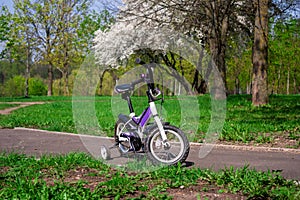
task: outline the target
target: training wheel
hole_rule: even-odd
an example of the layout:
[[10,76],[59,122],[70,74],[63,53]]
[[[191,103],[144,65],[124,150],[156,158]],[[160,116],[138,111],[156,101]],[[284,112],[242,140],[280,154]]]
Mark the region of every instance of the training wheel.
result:
[[110,153],[109,149],[105,146],[101,146],[101,149],[100,150],[102,159],[107,160],[111,159],[110,158]]

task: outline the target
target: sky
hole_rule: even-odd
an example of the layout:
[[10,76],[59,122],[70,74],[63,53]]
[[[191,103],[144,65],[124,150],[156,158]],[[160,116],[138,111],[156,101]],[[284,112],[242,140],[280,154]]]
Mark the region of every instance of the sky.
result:
[[13,8],[13,1],[11,0],[0,0],[0,6],[2,7],[3,6],[7,6],[11,11]]

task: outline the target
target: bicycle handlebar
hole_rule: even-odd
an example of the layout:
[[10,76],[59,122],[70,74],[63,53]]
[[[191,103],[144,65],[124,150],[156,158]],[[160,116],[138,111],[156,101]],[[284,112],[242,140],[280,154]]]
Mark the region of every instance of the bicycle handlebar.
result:
[[162,94],[160,90],[156,88],[155,87],[153,77],[153,68],[155,64],[154,63],[146,64],[145,62],[138,58],[137,60],[136,58],[136,63],[139,64],[143,65],[147,70],[147,73],[145,74],[141,74],[141,78],[130,83],[131,84],[126,84],[124,91],[133,91],[135,86],[136,85],[140,83],[144,82],[147,84],[148,88],[147,94],[149,99],[149,101],[155,101],[161,99],[163,99],[163,96],[162,98],[158,98],[159,95]]
[[136,80],[131,83],[132,86],[134,86],[142,82],[144,82],[144,78],[143,78]]
[[[148,76],[141,79],[144,79],[142,80],[146,82],[150,90],[153,90],[154,88],[154,84],[153,73],[152,69],[154,66],[154,65],[150,63],[151,64],[146,64],[146,62],[145,62],[139,58],[137,58],[136,61],[136,63],[142,65],[146,68],[147,68],[147,74]],[[148,80],[145,79],[148,78]]]

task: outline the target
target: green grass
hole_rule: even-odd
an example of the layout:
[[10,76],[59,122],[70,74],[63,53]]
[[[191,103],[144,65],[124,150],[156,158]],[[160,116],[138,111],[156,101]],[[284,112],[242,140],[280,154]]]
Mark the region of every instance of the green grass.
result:
[[72,99],[72,97],[66,96],[30,96],[29,98],[21,97],[0,97],[0,102],[28,102],[45,101],[71,101]]
[[4,103],[0,103],[0,110],[3,110],[9,108],[15,107],[19,105],[20,104],[12,104]]
[[[222,132],[220,135],[220,140],[231,141],[241,141],[246,143],[252,141],[259,143],[265,143],[272,142],[277,135],[283,135],[287,138],[299,141],[300,133],[300,95],[275,95],[270,97],[270,104],[260,107],[253,107],[251,104],[251,98],[248,94],[239,96],[229,96],[227,100],[227,105],[226,118]],[[50,130],[53,131],[60,131],[77,133],[74,122],[72,110],[72,97],[33,97],[29,98],[0,98],[1,102],[16,101],[45,101],[45,104],[26,107],[15,111],[9,115],[0,115],[0,127],[6,127],[10,128],[17,127],[26,127]],[[95,104],[89,105],[83,101],[83,117],[88,124],[90,117],[87,106],[92,106],[96,111],[97,120],[102,129],[110,136],[112,137],[115,120],[112,113],[111,102],[111,97],[95,97]],[[211,112],[210,97],[206,95],[198,97],[200,114],[200,121],[192,125],[188,124],[192,128],[198,125],[198,130],[193,141],[198,142],[202,141],[211,121]],[[181,111],[178,99],[167,97],[164,106],[165,119],[176,125],[183,125],[179,123],[189,121],[189,119],[181,120]],[[133,103],[137,114],[141,113],[143,109],[147,106],[147,101],[145,97],[133,97]],[[118,99],[117,104],[123,113],[128,113],[125,100],[121,106]]]
[[132,198],[139,199],[172,199],[171,195],[166,191],[169,189],[177,189],[180,187],[188,188],[193,186],[197,186],[199,192],[211,192],[210,188],[217,188],[219,193],[227,193],[244,195],[250,198],[259,199],[298,199],[300,196],[300,187],[291,180],[286,180],[279,174],[268,172],[261,172],[245,167],[236,169],[230,168],[215,172],[207,169],[191,168],[184,168],[179,165],[171,167],[161,168],[158,170],[146,173],[138,173],[126,172],[121,169],[112,169],[98,160],[94,159],[90,156],[83,153],[73,153],[63,156],[44,156],[38,159],[34,157],[11,153],[0,153],[0,199],[99,199],[100,197],[104,199],[123,199]]
[[221,138],[225,140],[243,141],[244,142],[255,140],[261,140],[262,142],[272,140],[272,133],[281,133],[283,132],[288,133],[288,137],[299,139],[300,133],[300,95],[294,95],[286,96],[282,95],[270,96],[270,101],[268,105],[260,107],[254,107],[251,105],[250,96],[230,96],[228,99],[226,120]]

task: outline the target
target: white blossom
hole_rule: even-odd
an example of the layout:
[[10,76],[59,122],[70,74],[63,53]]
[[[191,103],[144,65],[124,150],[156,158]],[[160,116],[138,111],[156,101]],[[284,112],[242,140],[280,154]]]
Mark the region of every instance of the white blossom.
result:
[[[101,31],[96,32],[96,36],[94,40],[94,49],[97,62],[101,65],[115,67],[118,65],[117,61],[126,58],[136,51],[145,48],[156,50],[166,51],[171,48],[170,45],[174,45],[174,38],[178,38],[178,32],[168,23],[161,23],[164,21],[169,22],[171,19],[171,13],[162,5],[149,2],[146,3],[144,0],[139,0],[135,1],[131,0],[123,0],[124,6],[120,8],[120,13],[114,25],[108,30],[103,32]],[[128,14],[128,12],[135,12],[135,14]],[[160,20],[155,20],[155,18],[160,18]],[[182,42],[179,39],[178,42]]]

